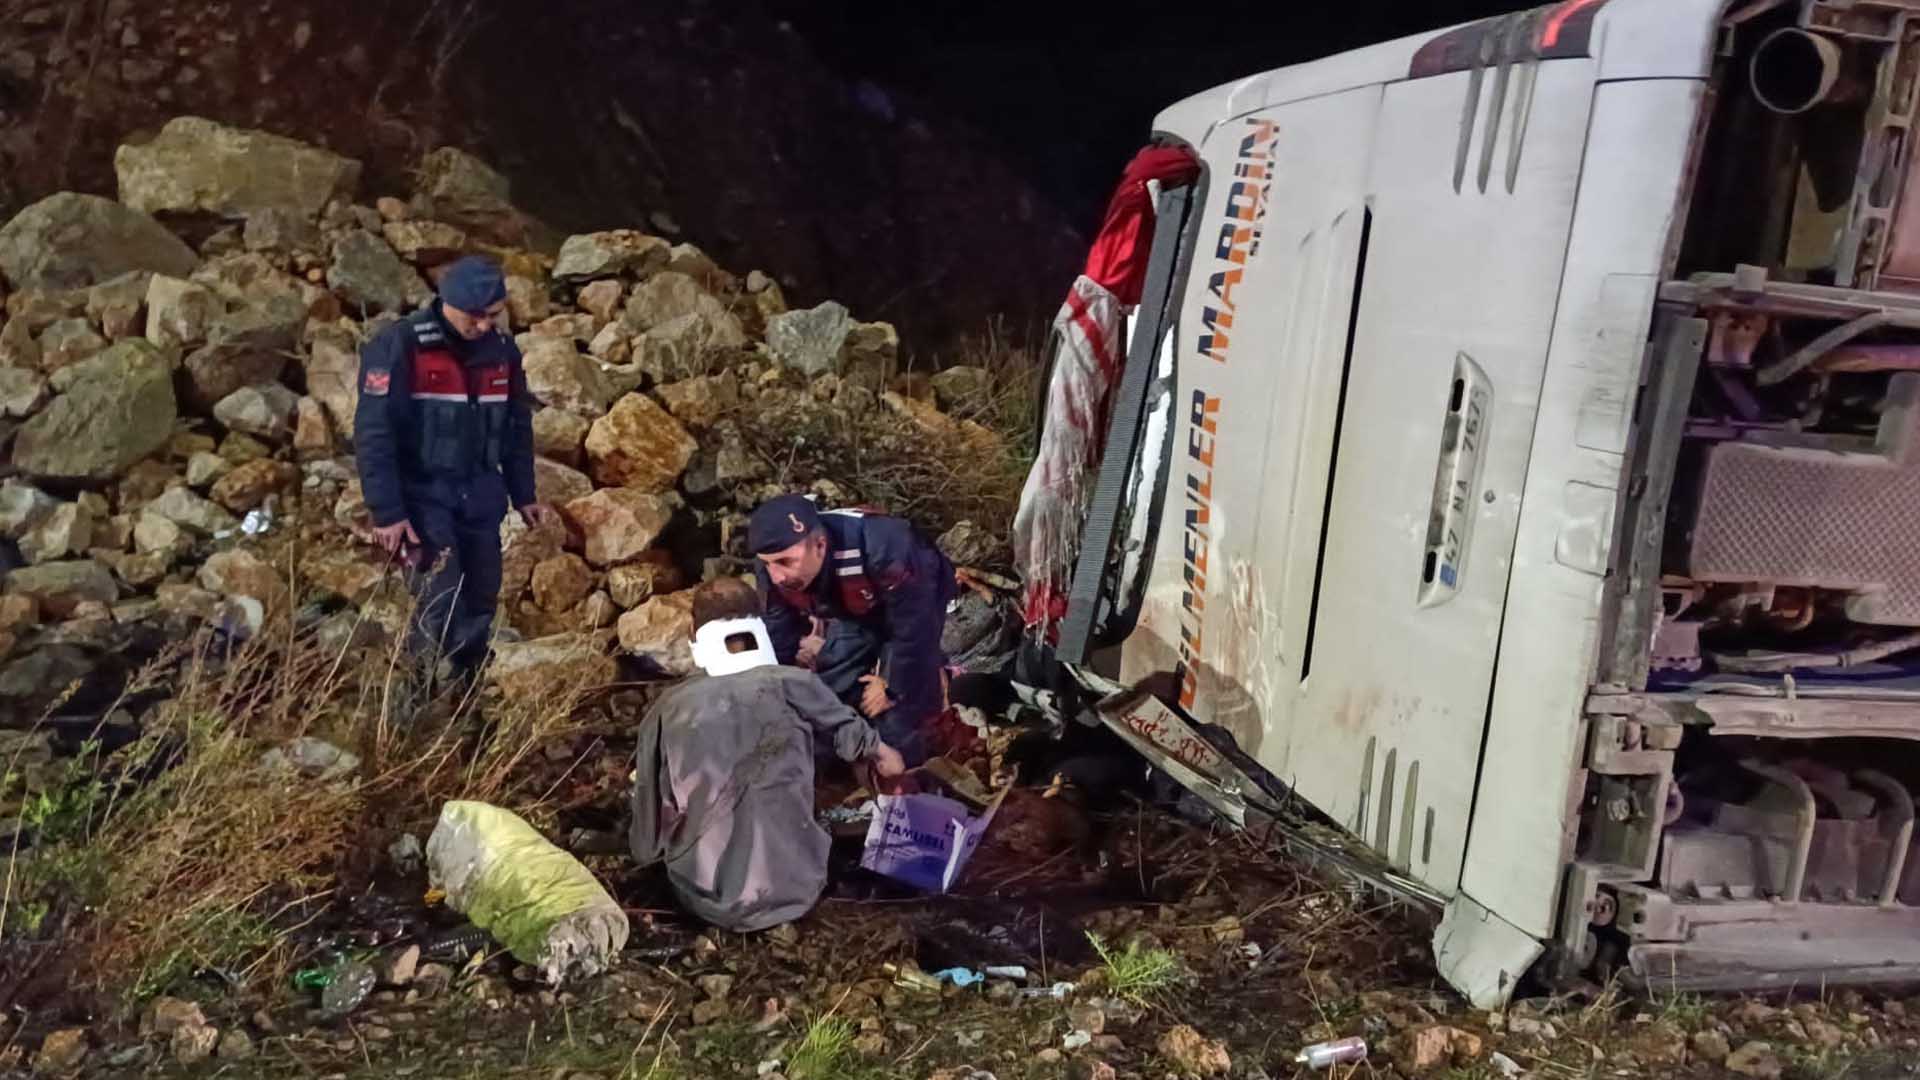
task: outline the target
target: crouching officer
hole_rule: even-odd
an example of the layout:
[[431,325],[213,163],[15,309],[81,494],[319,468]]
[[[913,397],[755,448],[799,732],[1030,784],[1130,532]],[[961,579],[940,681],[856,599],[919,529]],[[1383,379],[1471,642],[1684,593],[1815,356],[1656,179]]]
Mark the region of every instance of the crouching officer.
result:
[[835,694],[873,720],[883,742],[897,749],[910,767],[919,765],[929,755],[928,730],[944,710],[942,634],[948,605],[956,592],[954,569],[946,557],[903,519],[853,510],[818,511],[808,497],[792,495],[773,498],[756,509],[749,520],[748,541],[757,561],[757,578],[766,608],[765,623],[779,662],[811,668]]
[[408,643],[422,680],[409,688],[417,694],[444,658],[458,677],[473,678],[485,658],[503,572],[499,527],[511,504],[533,526],[555,518],[553,509],[536,502],[531,409],[520,352],[505,332],[506,289],[501,269],[489,259],[468,256],[452,265],[442,277],[437,300],[383,330],[362,349],[355,433],[357,467],[379,546],[405,563],[417,604]]

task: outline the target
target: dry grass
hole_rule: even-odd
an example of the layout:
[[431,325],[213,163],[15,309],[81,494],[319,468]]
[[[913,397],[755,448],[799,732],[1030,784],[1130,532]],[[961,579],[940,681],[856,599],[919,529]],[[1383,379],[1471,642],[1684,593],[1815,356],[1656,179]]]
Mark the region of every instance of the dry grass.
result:
[[[63,957],[75,984],[124,994],[131,1005],[200,971],[243,985],[279,976],[286,966],[283,933],[321,910],[352,853],[381,825],[426,826],[446,798],[476,798],[532,813],[545,796],[521,764],[571,723],[578,694],[528,707],[490,705],[483,723],[473,698],[437,702],[429,720],[401,726],[389,712],[399,655],[393,648],[331,649],[282,625],[243,644],[207,632],[148,665],[127,689],[129,698],[158,691],[167,696],[147,713],[139,739],[107,756],[94,744],[25,798],[35,835],[31,849],[10,851],[0,921],[9,938],[44,941]],[[262,757],[301,735],[323,739],[360,757],[359,769],[335,779],[307,776]]]
[[868,503],[909,519],[934,536],[963,521],[971,521],[996,536],[1007,536],[1031,460],[1031,445],[1037,415],[1038,359],[1034,350],[1015,344],[1002,325],[994,324],[959,347],[944,366],[971,366],[987,372],[987,394],[951,416],[917,416],[876,401],[869,407],[853,407],[844,399],[824,401],[797,385],[765,390],[735,413],[734,421],[749,449],[765,463],[770,480],[782,488],[803,490],[823,480],[838,487],[848,503]]

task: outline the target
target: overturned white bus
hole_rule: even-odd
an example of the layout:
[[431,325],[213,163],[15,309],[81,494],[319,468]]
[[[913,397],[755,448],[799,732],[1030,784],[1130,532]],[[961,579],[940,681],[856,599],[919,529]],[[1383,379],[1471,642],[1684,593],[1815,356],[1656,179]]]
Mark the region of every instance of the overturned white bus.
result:
[[1201,176],[1159,195],[1159,223],[1056,653],[1126,684],[1164,686],[1164,705],[1230,731],[1242,749],[1448,907],[1435,943],[1443,973],[1479,1004],[1496,1003],[1543,958],[1561,973],[1614,966],[1662,986],[1708,988],[1899,980],[1920,977],[1920,859],[1912,836],[1920,752],[1920,181],[1909,143],[1920,65],[1920,0],[1573,0],[1246,78],[1171,106],[1155,135],[1195,151]]

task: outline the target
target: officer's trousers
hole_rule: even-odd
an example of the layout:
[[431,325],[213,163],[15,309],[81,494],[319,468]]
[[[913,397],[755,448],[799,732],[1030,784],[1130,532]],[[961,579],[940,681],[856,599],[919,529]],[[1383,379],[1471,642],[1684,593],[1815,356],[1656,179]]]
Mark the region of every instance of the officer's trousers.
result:
[[[865,688],[861,678],[878,673],[884,678],[888,675],[890,646],[877,632],[850,618],[828,620],[822,646],[815,661],[815,673],[835,695],[864,716],[859,704]],[[900,708],[892,708],[869,720],[882,740],[899,752],[910,767],[923,764],[929,752],[925,729],[935,717],[908,716]]]
[[498,473],[480,473],[461,483],[443,480],[406,485],[405,494],[410,520],[424,547],[424,557],[409,581],[415,597],[415,611],[409,639],[409,650],[431,671],[440,659],[447,659],[458,672],[473,674],[486,657],[502,576],[500,526],[509,506],[504,480]]

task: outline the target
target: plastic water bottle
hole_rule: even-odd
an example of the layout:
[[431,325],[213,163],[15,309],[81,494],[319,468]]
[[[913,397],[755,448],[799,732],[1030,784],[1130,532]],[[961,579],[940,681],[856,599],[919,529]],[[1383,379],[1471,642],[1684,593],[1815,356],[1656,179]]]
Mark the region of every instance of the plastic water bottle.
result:
[[1312,1045],[1303,1050],[1296,1056],[1295,1063],[1305,1065],[1314,1070],[1323,1070],[1339,1064],[1350,1064],[1366,1061],[1368,1054],[1368,1047],[1364,1039],[1356,1036]]

